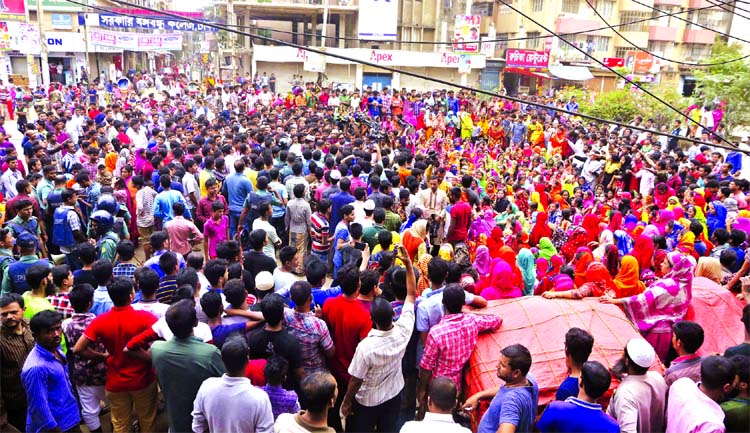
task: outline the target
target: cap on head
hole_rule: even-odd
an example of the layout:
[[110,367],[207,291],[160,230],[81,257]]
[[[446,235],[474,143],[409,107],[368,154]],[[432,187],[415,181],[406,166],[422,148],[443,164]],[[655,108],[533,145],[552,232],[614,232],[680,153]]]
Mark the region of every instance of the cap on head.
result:
[[649,368],[654,363],[656,355],[653,347],[649,342],[642,338],[634,338],[629,340],[626,346],[628,357],[637,365],[642,368]]

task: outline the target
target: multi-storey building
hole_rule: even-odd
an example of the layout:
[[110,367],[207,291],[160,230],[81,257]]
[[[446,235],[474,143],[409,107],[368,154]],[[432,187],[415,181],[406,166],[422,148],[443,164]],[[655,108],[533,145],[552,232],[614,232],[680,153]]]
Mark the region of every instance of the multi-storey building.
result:
[[[629,43],[665,58],[696,62],[708,56],[717,34],[698,25],[724,32],[729,32],[732,17],[731,6],[712,6],[716,1],[698,0],[591,0],[592,5],[611,25],[618,25],[619,36],[609,29],[584,0],[512,0],[511,4],[532,19],[526,19],[499,0],[398,0],[397,37],[395,41],[358,40],[359,26],[370,19],[381,19],[361,13],[360,3],[372,0],[224,0],[216,3],[226,9],[228,22],[272,38],[304,45],[321,46],[365,60],[393,59],[381,63],[408,71],[421,72],[453,82],[463,82],[489,89],[499,88],[502,82],[508,91],[537,93],[551,87],[584,83],[590,88],[600,91],[615,88],[616,76],[587,57],[628,60],[627,68],[638,60],[639,67],[630,69],[636,80],[670,82],[680,87],[692,80],[691,69],[640,52]],[[232,64],[235,73],[247,70],[273,72],[283,81],[301,73],[306,79],[317,74],[304,71],[305,55],[294,49],[276,46],[272,43],[240,37],[232,47],[225,45],[223,52],[227,65]],[[326,70],[329,81],[356,86],[372,84],[425,88],[443,87],[433,83],[329,58]],[[460,14],[481,15],[480,35],[484,39],[498,39],[498,43],[483,46],[484,55],[472,55],[471,74],[460,73],[451,56],[454,47],[449,44],[454,34],[454,17]],[[547,52],[548,64],[543,68],[526,68],[505,64],[507,49]],[[565,36],[544,38],[547,33],[541,26]],[[682,12],[674,16],[661,16],[673,12]],[[567,42],[571,43],[587,54],[574,49]]]

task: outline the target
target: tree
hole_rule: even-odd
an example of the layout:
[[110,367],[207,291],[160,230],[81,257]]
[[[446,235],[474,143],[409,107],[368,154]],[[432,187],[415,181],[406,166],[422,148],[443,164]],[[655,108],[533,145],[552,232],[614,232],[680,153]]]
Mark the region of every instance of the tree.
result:
[[750,62],[746,59],[731,61],[745,56],[739,43],[728,45],[722,41],[718,41],[713,47],[712,55],[702,62],[714,65],[695,70],[694,74],[698,82],[698,90],[700,94],[698,102],[704,104],[712,104],[715,99],[726,103],[723,122],[727,124],[727,130],[731,131],[734,127],[750,125],[750,67]]

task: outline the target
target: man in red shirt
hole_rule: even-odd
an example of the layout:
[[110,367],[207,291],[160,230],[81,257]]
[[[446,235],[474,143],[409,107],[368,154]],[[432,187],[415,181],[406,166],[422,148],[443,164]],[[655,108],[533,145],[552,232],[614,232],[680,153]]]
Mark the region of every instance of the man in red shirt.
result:
[[[92,321],[76,344],[73,350],[79,356],[90,359],[105,359],[107,364],[107,373],[105,386],[106,394],[110,402],[113,429],[115,433],[130,432],[130,421],[133,414],[139,419],[141,431],[146,432],[154,431],[154,425],[157,413],[157,387],[154,373],[150,360],[135,352],[125,352],[125,347],[132,338],[151,327],[158,319],[149,312],[135,310],[130,306],[134,295],[133,286],[129,279],[117,278],[108,289],[108,293],[114,304],[113,308],[108,312],[99,316]],[[109,353],[99,353],[88,347],[94,342],[101,342]]]
[[358,344],[367,336],[372,327],[370,313],[358,299],[360,286],[360,270],[355,264],[346,264],[338,270],[337,279],[343,293],[335,298],[329,298],[323,305],[323,318],[328,325],[335,348],[335,354],[330,363],[329,367],[337,381],[339,389],[339,395],[336,406],[331,413],[335,415],[329,421],[337,421],[340,405],[351,378],[348,370]]
[[447,234],[446,240],[453,244],[466,241],[468,231],[471,221],[472,207],[466,202],[461,200],[462,191],[459,187],[455,187],[450,190],[449,198],[452,205],[450,213],[450,222]]

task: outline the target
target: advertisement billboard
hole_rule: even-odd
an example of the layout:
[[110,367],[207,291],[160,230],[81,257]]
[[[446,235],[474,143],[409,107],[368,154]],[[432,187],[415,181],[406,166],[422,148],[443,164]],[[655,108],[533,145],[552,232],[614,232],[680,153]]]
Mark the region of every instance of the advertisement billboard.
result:
[[524,68],[533,69],[547,69],[549,62],[549,53],[542,51],[525,50],[515,49],[508,49],[506,52],[506,67]]
[[480,32],[481,16],[477,15],[456,15],[454,27],[453,52],[474,53],[480,52]]
[[2,3],[4,7],[0,9],[0,20],[5,21],[25,21],[25,5],[24,0],[4,0],[0,3]]
[[398,12],[398,0],[359,0],[358,38],[367,40],[390,41],[395,41],[398,36],[397,28]]
[[625,67],[636,74],[649,74],[654,66],[654,58],[651,54],[641,51],[630,50],[626,52],[625,59]]

